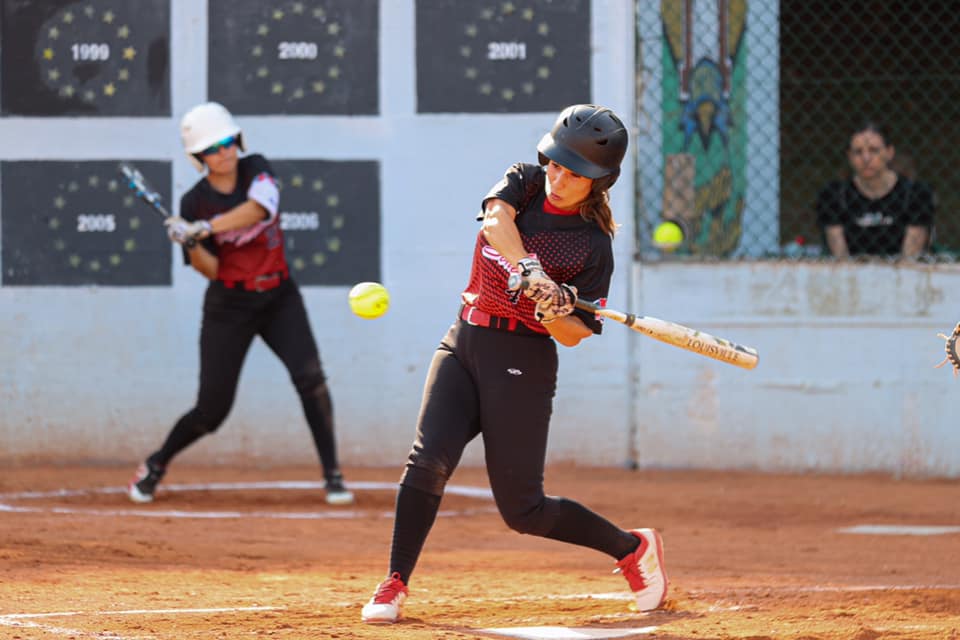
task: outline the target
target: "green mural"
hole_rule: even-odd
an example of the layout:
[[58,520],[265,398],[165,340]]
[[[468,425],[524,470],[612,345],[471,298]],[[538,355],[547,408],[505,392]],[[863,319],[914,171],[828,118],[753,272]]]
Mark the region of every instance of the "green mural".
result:
[[661,12],[664,34],[662,96],[663,202],[662,219],[680,222],[685,231],[685,242],[678,252],[699,256],[728,256],[740,243],[745,188],[746,144],[745,81],[746,77],[744,35],[746,28],[747,0],[661,0]]

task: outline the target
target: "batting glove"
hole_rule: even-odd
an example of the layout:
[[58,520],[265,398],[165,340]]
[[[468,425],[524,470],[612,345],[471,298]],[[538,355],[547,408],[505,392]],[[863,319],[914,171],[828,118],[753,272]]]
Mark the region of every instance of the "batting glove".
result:
[[560,297],[559,286],[544,271],[540,261],[530,255],[519,260],[518,264],[523,280],[526,284],[524,291],[524,295],[538,303],[552,300]]
[[559,296],[548,301],[538,302],[535,308],[535,316],[537,320],[543,324],[547,324],[561,317],[569,316],[574,310],[577,299],[578,289],[574,286],[561,283],[558,287],[560,293]]
[[184,245],[191,246],[195,245],[196,241],[205,238],[211,234],[212,230],[211,224],[207,220],[189,222],[180,217],[172,217],[165,220],[165,224],[169,238],[174,242]]

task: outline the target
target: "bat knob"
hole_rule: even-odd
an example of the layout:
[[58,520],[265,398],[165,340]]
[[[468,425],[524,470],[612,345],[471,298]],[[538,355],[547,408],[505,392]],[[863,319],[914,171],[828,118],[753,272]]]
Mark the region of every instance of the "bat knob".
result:
[[508,289],[511,291],[515,291],[522,288],[524,283],[522,277],[519,273],[514,273],[509,276],[507,283]]

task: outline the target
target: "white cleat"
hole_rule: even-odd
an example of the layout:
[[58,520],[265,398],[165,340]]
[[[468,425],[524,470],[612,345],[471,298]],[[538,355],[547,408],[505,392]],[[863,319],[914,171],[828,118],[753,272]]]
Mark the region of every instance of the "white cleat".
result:
[[380,583],[374,595],[362,610],[362,621],[370,624],[391,623],[399,621],[402,616],[402,607],[408,593],[407,587],[398,573],[394,573]]
[[641,611],[652,611],[661,607],[666,600],[669,582],[665,570],[663,560],[663,543],[660,535],[655,529],[635,529],[630,532],[640,540],[640,544],[635,551],[618,562],[616,572],[623,573],[635,595],[637,609]]

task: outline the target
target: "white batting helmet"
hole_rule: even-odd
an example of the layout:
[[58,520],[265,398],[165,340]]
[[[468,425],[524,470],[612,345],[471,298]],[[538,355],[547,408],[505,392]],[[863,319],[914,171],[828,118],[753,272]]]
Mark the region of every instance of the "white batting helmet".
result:
[[238,145],[241,151],[245,150],[240,128],[228,110],[221,104],[214,102],[207,102],[194,107],[183,116],[180,125],[182,141],[186,152],[191,161],[198,170],[203,171],[204,165],[195,155],[226,138],[233,136],[238,136]]

